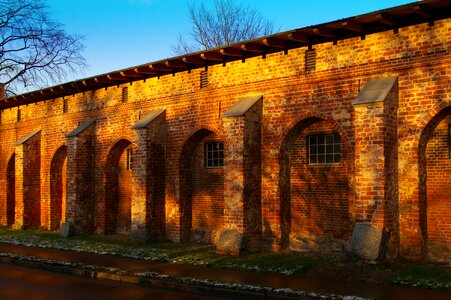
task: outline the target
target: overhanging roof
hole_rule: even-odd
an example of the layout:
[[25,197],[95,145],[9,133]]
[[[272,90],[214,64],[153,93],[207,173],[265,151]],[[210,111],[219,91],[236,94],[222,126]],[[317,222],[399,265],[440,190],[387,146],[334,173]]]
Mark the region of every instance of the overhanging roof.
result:
[[451,0],[425,0],[420,2],[416,2],[370,13],[313,26],[306,27],[279,33],[227,46],[194,53],[154,62],[70,82],[0,100],[0,109],[10,108],[21,105],[28,104],[71,95],[82,92],[118,85],[124,83],[136,81],[189,70],[249,58],[306,46],[341,40],[389,30],[395,30],[404,27],[427,22],[432,23],[437,20],[449,18],[451,14]]

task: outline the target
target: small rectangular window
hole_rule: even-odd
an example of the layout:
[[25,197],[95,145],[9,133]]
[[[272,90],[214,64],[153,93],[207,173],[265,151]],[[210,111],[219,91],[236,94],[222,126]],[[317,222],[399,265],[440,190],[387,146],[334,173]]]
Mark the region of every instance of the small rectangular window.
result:
[[129,147],[126,151],[126,170],[132,170],[133,164],[133,150],[130,148]]
[[340,162],[341,146],[341,139],[339,133],[333,133],[331,134],[321,134],[311,135],[307,136],[308,154],[308,160],[309,164],[329,164],[336,163]]
[[208,72],[206,71],[201,71],[200,76],[200,88],[204,88],[208,86]]
[[64,114],[68,112],[68,101],[67,99],[63,99],[63,112]]
[[128,100],[128,87],[123,87],[122,90],[122,102],[127,102]]
[[19,108],[17,111],[17,122],[20,122],[21,120],[21,111]]
[[449,154],[449,159],[451,159],[451,124],[449,124],[448,127],[448,138]]
[[313,71],[316,69],[316,50],[314,49],[310,50],[307,50],[305,53],[305,70],[306,72]]
[[223,167],[224,163],[224,148],[223,143],[219,142],[206,142],[204,148],[205,146],[205,167],[208,168]]

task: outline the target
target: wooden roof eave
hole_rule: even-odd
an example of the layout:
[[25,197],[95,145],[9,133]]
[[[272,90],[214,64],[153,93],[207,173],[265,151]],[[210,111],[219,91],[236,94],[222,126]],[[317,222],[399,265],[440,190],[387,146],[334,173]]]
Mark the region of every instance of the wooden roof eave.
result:
[[0,101],[0,108],[6,108],[24,104],[28,102],[39,101],[44,97],[51,99],[75,93],[119,84],[130,81],[139,80],[192,69],[265,54],[293,48],[313,45],[326,42],[336,42],[337,40],[360,36],[392,29],[396,30],[401,27],[427,22],[432,25],[435,20],[451,17],[451,4],[449,0],[424,0],[420,3],[412,3],[344,19],[274,34],[231,45],[193,53],[112,72],[63,84],[58,86],[44,89],[37,95],[35,91],[20,95],[20,102],[18,96],[8,98]]

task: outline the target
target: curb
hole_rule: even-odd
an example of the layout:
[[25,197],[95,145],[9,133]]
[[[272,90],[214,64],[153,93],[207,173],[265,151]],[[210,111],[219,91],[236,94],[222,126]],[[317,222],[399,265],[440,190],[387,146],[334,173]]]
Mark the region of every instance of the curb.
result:
[[359,297],[347,296],[299,291],[288,289],[279,289],[234,283],[229,283],[185,277],[176,277],[154,272],[138,273],[132,273],[128,271],[116,269],[111,269],[77,263],[71,263],[59,261],[47,260],[29,256],[25,256],[8,253],[0,253],[0,263],[7,264],[53,272],[93,279],[109,280],[131,284],[179,291],[196,294],[204,294],[226,297],[236,299],[272,299],[276,300],[307,299],[356,299],[365,299]]

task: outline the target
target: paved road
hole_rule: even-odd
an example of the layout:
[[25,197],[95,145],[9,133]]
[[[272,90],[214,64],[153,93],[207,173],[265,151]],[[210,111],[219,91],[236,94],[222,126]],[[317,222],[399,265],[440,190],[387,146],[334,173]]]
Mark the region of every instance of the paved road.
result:
[[137,299],[156,299],[160,300],[169,299],[173,300],[186,299],[197,299],[201,300],[214,299],[222,299],[224,298],[211,297],[207,296],[160,289],[137,286],[137,285],[104,280],[88,279],[80,277],[15,266],[4,264],[0,264],[0,299],[9,300],[20,300],[27,299],[32,300],[49,299],[68,300],[66,299],[98,300],[107,299],[109,300],[122,299],[132,300]]

